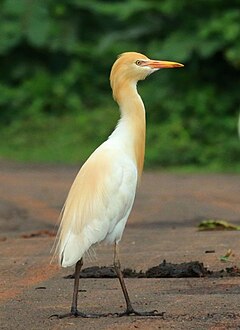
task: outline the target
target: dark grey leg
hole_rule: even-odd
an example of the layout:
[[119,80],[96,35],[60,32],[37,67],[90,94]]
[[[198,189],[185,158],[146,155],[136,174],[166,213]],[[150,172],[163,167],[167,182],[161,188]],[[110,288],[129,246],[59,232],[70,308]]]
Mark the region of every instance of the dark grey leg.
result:
[[159,316],[163,317],[164,313],[159,313],[155,310],[148,312],[138,312],[133,309],[129,296],[124,280],[123,275],[121,270],[121,266],[119,258],[119,252],[118,245],[119,244],[115,243],[114,252],[114,267],[121,286],[126,303],[126,308],[125,312],[121,313],[116,313],[113,315],[120,316],[127,316],[131,315],[144,316]]
[[78,297],[79,281],[79,277],[81,269],[83,264],[83,260],[81,259],[76,263],[75,270],[74,287],[72,303],[71,310],[69,313],[63,314],[56,314],[49,316],[52,317],[56,317],[60,319],[68,317],[74,317],[93,318],[97,318],[103,316],[108,316],[108,314],[86,314],[79,311],[78,312],[77,305]]
[[74,288],[72,301],[71,312],[72,315],[77,316],[79,316],[75,314],[78,313],[77,306],[78,297],[79,281],[80,272],[83,264],[83,262],[82,257],[76,264],[75,268],[74,281]]
[[126,311],[122,313],[114,313],[92,314],[86,314],[78,311],[77,306],[78,299],[79,279],[80,272],[83,264],[82,258],[76,263],[75,270],[74,287],[72,303],[71,310],[69,313],[63,314],[54,314],[49,317],[56,317],[60,319],[68,317],[76,317],[91,318],[95,318],[111,316],[128,316],[132,315],[141,316],[159,316],[163,317],[164,313],[157,313],[156,310],[148,312],[138,312],[133,309],[128,293],[124,280],[119,259],[118,252],[118,246],[119,245],[115,244],[114,253],[114,267],[122,289],[126,303]]

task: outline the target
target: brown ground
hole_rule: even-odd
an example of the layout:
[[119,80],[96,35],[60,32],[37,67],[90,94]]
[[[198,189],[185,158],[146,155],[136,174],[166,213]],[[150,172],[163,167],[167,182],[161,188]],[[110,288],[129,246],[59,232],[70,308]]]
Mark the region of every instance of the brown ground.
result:
[[[0,329],[117,329],[240,329],[240,277],[208,278],[147,279],[125,279],[134,305],[139,310],[148,310],[157,309],[161,312],[165,312],[165,319],[133,317],[90,319],[49,319],[50,314],[68,312],[71,300],[73,280],[62,278],[72,273],[74,269],[61,269],[55,264],[49,265],[50,257],[49,253],[54,240],[52,233],[55,229],[58,216],[70,185],[77,171],[75,167],[35,166],[24,166],[2,163],[0,167],[0,248],[1,259],[0,268]],[[197,227],[200,220],[212,218],[228,220],[236,224],[240,224],[240,175],[202,174],[197,175],[169,174],[158,172],[146,172],[124,235],[121,246],[122,265],[140,271],[156,265],[165,259],[169,262],[178,263],[196,260],[202,262],[213,271],[236,265],[240,267],[240,233],[236,231],[198,232]],[[92,312],[114,312],[123,310],[124,304],[123,297],[116,279],[83,279],[80,283],[82,291],[79,295],[79,310]],[[85,266],[112,264],[112,247],[104,246],[96,249],[98,259],[86,262]],[[234,254],[227,263],[220,262],[220,258],[230,247]],[[214,250],[216,253],[205,253],[206,250]]]

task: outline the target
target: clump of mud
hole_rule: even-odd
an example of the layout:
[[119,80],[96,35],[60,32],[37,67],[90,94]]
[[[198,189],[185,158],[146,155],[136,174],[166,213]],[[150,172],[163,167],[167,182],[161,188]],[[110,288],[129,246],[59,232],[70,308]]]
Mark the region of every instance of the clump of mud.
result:
[[[123,269],[123,274],[125,278],[169,278],[192,277],[202,277],[207,275],[208,271],[203,265],[203,264],[197,261],[189,262],[178,264],[169,263],[164,260],[164,261],[157,266],[151,267],[145,272],[142,271],[138,272],[129,268]],[[107,267],[107,266],[98,267],[97,265],[93,267],[89,267],[82,270],[80,274],[80,278],[116,278],[116,274],[112,266]],[[64,278],[74,278],[74,273],[73,275],[69,275]]]
[[150,268],[146,271],[146,277],[153,278],[176,278],[197,277],[202,277],[206,276],[208,272],[206,268],[204,267],[203,263],[197,262],[199,261],[186,262],[178,264],[167,263],[165,259],[162,263],[157,266]]
[[[212,277],[212,278],[240,276],[240,269],[235,266],[224,269],[217,271],[212,271],[207,269],[201,262],[195,261],[181,263],[179,264],[169,263],[164,260],[163,262],[156,266],[150,268],[145,272],[142,271],[138,272],[129,268],[123,269],[123,276],[126,278],[182,278],[205,277]],[[94,266],[92,267],[88,267],[82,270],[80,274],[80,278],[116,278],[116,274],[114,268],[111,266]],[[74,278],[74,274],[63,277],[68,279]]]

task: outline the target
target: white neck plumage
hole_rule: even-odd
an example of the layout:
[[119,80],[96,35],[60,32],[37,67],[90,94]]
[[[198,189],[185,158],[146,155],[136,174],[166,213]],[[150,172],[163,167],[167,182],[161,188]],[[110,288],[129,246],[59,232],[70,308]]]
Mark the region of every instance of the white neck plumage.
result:
[[[116,137],[120,138],[126,149],[130,152],[131,156],[137,167],[138,173],[138,178],[140,179],[142,173],[144,161],[145,149],[145,134],[146,130],[145,115],[145,110],[143,102],[140,96],[137,91],[136,84],[126,82],[123,84],[115,84],[113,91],[114,98],[119,105],[121,114],[121,118],[116,128],[111,137]],[[117,90],[117,93],[114,91]]]

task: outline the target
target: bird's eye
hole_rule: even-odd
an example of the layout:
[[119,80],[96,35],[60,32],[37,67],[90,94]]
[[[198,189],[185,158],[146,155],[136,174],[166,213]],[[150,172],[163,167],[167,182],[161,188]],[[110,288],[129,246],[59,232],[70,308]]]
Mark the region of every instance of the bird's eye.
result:
[[138,60],[134,63],[139,66],[142,64],[142,61]]

